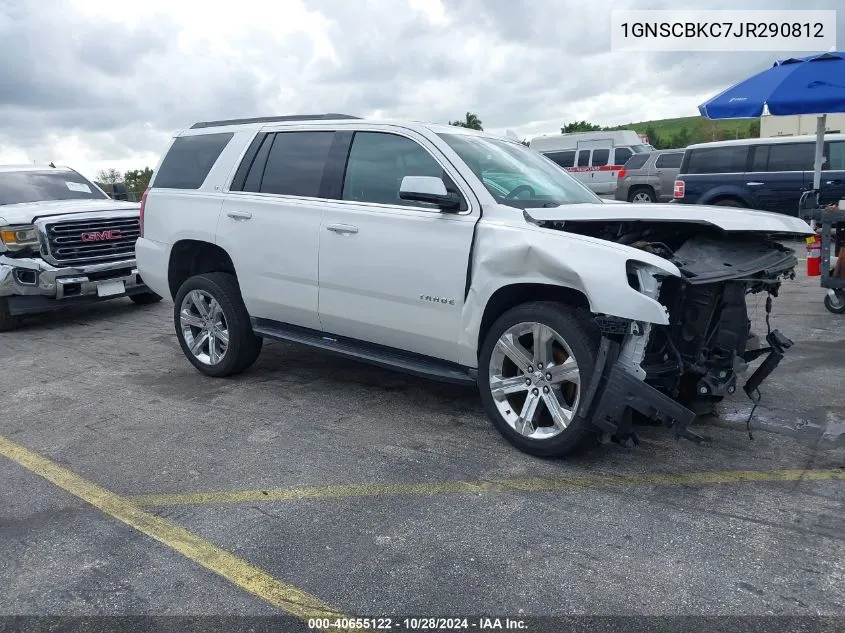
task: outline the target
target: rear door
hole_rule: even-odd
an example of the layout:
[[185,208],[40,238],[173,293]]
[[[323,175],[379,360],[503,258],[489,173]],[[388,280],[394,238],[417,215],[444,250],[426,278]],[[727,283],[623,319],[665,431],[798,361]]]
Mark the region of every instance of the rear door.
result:
[[683,156],[683,152],[667,152],[659,155],[654,162],[650,176],[654,176],[653,183],[658,200],[664,202],[673,199],[673,192],[674,182],[677,177]]
[[248,150],[234,178],[224,202],[217,233],[217,241],[232,257],[247,310],[253,316],[319,330],[318,307],[318,249],[324,199],[323,173],[335,133],[330,131],[293,130],[259,134]]
[[845,140],[826,141],[824,154],[827,159],[823,167],[821,182],[821,191],[820,200],[822,204],[827,204],[845,199]]
[[591,151],[591,156],[588,167],[589,179],[584,180],[593,191],[598,194],[612,194],[616,187],[615,173],[612,168],[611,161],[613,150],[613,142],[609,140],[596,140],[594,141],[582,141],[578,143],[579,157],[579,165],[581,152]]
[[689,204],[708,204],[720,198],[734,198],[753,203],[753,197],[750,197],[746,176],[749,153],[748,144],[731,144],[719,146],[701,147],[686,150],[678,178],[685,183],[685,195],[677,201]]
[[803,142],[801,143],[772,143],[751,145],[750,169],[746,174],[745,183],[755,202],[754,207],[763,210],[797,216],[799,201],[802,193],[811,186],[814,151],[814,143]]

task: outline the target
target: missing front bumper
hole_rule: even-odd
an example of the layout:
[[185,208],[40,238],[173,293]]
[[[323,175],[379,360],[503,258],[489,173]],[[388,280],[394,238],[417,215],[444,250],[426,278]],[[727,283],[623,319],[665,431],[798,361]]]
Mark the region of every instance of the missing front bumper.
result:
[[633,436],[633,410],[675,429],[676,436],[690,437],[688,427],[695,421],[695,413],[629,372],[621,363],[617,362],[620,350],[619,344],[606,337],[602,340],[590,387],[579,412],[601,431],[611,437],[622,438]]
[[[693,411],[639,378],[629,371],[624,364],[619,362],[620,344],[603,336],[590,384],[578,413],[590,421],[602,434],[621,440],[635,437],[633,426],[633,412],[637,412],[652,420],[659,422],[673,431],[676,436],[699,441],[700,437],[689,431],[697,415]],[[755,358],[767,353],[766,358],[750,377],[743,388],[752,400],[759,401],[758,390],[763,381],[773,372],[783,358],[785,351],[794,343],[775,329],[766,336],[770,347],[758,349]]]

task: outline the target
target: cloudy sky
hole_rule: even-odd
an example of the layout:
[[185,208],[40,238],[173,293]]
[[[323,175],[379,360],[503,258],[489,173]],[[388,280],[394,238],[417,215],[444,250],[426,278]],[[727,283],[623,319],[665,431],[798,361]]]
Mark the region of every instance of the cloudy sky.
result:
[[[173,132],[199,120],[279,114],[325,112],[445,122],[475,111],[490,132],[515,131],[521,138],[557,131],[564,122],[583,119],[607,125],[649,119],[695,115],[697,104],[782,56],[795,53],[631,53],[610,51],[610,8],[677,8],[677,2],[526,0],[201,0],[0,0],[0,163],[60,161],[93,176],[102,168],[128,169],[154,165]],[[684,8],[729,9],[800,8],[835,9],[839,0],[716,0],[684,3]],[[837,13],[838,49],[845,48],[845,8]]]

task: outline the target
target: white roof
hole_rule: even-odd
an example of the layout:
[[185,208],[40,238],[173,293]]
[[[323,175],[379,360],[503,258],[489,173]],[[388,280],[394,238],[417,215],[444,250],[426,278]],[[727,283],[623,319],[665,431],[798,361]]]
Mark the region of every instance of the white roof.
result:
[[273,121],[247,121],[225,125],[182,129],[176,136],[225,132],[230,131],[255,131],[266,128],[277,128],[303,126],[312,127],[330,127],[334,129],[349,126],[353,127],[362,125],[373,126],[394,126],[420,130],[428,130],[437,134],[445,133],[475,135],[517,142],[504,136],[452,125],[409,120],[387,119],[308,119]]
[[[783,136],[739,139],[702,143],[690,145],[686,149],[713,147],[719,147],[737,145],[780,144],[785,143],[808,142],[816,143],[816,135],[801,135],[799,136]],[[824,138],[827,141],[845,141],[845,134],[826,134]]]

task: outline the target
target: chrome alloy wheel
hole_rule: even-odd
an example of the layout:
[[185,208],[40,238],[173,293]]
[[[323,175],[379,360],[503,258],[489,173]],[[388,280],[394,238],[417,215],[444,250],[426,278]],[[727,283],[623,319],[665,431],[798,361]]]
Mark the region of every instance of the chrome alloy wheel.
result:
[[503,419],[518,433],[528,438],[542,440],[556,436],[566,429],[572,421],[579,405],[581,389],[581,374],[576,360],[570,348],[561,336],[549,326],[534,322],[524,322],[513,326],[502,334],[493,350],[489,366],[489,383],[494,402]]
[[201,362],[208,365],[215,365],[221,362],[226,354],[229,342],[229,332],[224,313],[217,300],[205,290],[191,290],[184,298],[181,305],[179,317],[181,330],[185,343],[195,357]]
[[634,194],[632,198],[632,202],[637,203],[651,203],[652,201],[651,196],[645,192],[641,191]]

